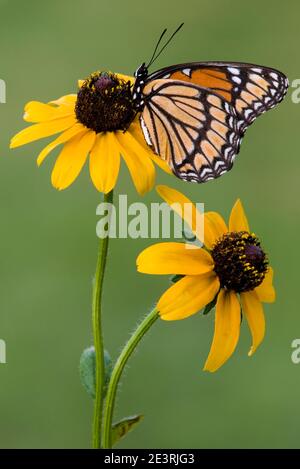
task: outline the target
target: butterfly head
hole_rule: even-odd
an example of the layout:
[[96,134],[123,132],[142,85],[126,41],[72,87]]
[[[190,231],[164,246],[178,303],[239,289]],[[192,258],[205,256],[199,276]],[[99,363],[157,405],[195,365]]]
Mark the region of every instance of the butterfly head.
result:
[[140,81],[140,84],[142,80],[146,80],[146,79],[148,75],[148,69],[145,63],[142,63],[137,69],[134,74],[134,77]]

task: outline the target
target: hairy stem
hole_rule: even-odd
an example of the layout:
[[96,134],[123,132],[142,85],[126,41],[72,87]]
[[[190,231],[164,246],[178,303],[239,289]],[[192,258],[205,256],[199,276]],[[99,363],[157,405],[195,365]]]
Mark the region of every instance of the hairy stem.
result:
[[[108,236],[100,239],[99,244],[97,262],[93,288],[92,311],[93,334],[96,360],[96,384],[94,408],[93,435],[93,448],[97,449],[101,447],[101,434],[102,418],[104,395],[103,391],[104,387],[105,373],[103,336],[102,331],[102,308],[101,304],[102,298],[104,277],[108,250],[109,238]],[[112,203],[113,199],[113,190],[109,193],[104,195],[104,203]]]
[[158,317],[158,312],[155,307],[145,318],[140,324],[127,342],[115,364],[114,369],[113,369],[108,387],[103,416],[103,424],[102,447],[105,448],[111,448],[111,440],[112,420],[116,395],[119,381],[126,364],[131,355],[141,340],[154,323]]

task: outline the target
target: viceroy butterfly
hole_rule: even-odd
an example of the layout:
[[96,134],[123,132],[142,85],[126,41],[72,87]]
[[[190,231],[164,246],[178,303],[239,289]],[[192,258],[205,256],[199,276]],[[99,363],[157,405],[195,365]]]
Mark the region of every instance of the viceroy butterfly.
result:
[[141,127],[146,141],[156,154],[166,161],[176,176],[183,180],[201,183],[217,178],[231,169],[235,158],[239,151],[241,141],[248,126],[261,114],[272,108],[284,98],[289,85],[287,77],[276,69],[253,64],[234,62],[196,62],[173,65],[148,74],[148,68],[153,63],[183,24],[182,24],[157,54],[156,53],[159,44],[166,31],[162,33],[148,66],[144,63],[137,69],[132,93],[135,107],[140,114]]

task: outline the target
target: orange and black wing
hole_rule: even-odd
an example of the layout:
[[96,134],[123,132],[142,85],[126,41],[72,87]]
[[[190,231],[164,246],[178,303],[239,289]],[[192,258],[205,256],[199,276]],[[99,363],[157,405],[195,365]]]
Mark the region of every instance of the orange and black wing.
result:
[[148,77],[148,81],[159,79],[165,79],[178,80],[197,85],[211,90],[217,93],[227,100],[235,109],[239,118],[239,130],[243,134],[248,126],[261,114],[272,108],[284,98],[288,88],[288,79],[284,74],[277,70],[259,65],[230,62],[194,62],[168,67],[155,72]]
[[143,92],[145,103],[140,119],[143,132],[147,142],[159,156],[167,162],[177,177],[186,181],[203,182],[216,178],[231,169],[235,157],[239,150],[240,138],[240,132],[238,128],[238,119],[234,108],[220,95],[210,90],[191,83],[183,83],[182,81],[158,79],[152,80],[144,87]]

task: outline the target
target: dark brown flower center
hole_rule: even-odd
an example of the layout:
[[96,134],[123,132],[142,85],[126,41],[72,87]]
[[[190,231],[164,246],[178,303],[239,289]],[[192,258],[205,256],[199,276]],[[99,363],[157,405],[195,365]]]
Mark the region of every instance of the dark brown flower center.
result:
[[95,72],[89,78],[85,80],[77,95],[77,100],[75,108],[75,113],[78,121],[88,128],[93,130],[97,133],[108,131],[126,130],[134,118],[135,111],[132,99],[131,85],[129,81],[122,80],[114,74],[105,72]]
[[239,292],[243,292],[252,290],[262,283],[268,266],[268,261],[266,255],[262,249],[259,241],[255,234],[242,231],[240,232],[231,232],[227,233],[220,238],[214,246],[211,253],[215,263],[214,269],[218,276],[222,287]]

